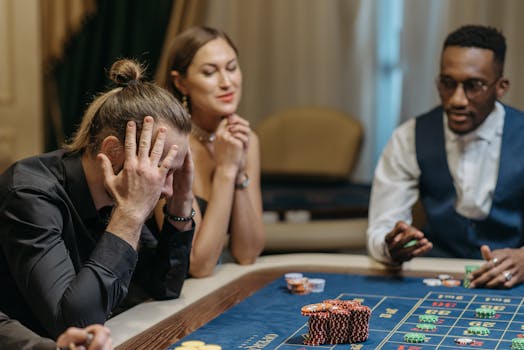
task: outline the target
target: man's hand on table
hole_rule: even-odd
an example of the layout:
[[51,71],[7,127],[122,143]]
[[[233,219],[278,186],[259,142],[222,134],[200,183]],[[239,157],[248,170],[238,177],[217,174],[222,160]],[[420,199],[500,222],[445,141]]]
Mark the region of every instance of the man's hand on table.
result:
[[387,234],[385,238],[386,243],[391,257],[394,262],[399,264],[412,259],[412,258],[424,255],[432,249],[433,245],[424,235],[420,230],[413,226],[409,225],[402,221],[398,221],[392,231]]
[[490,288],[510,288],[523,282],[524,278],[524,249],[520,248],[509,248],[492,250],[486,245],[481,246],[481,252],[483,259],[487,261],[477,270],[471,273],[471,279],[470,288],[477,288],[481,287]]

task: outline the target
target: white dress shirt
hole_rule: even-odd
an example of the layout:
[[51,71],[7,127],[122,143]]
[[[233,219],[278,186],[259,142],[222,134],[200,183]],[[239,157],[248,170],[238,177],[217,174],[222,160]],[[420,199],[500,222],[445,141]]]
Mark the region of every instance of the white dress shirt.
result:
[[[371,256],[380,261],[392,262],[385,242],[385,237],[400,220],[412,224],[412,207],[418,199],[420,169],[416,158],[415,143],[415,118],[407,121],[396,129],[382,154],[375,171],[370,201],[369,216],[369,225],[367,233],[368,249]],[[449,130],[444,112],[443,119],[447,160],[456,192],[457,198],[454,209],[465,217],[473,219],[483,219],[489,215],[498,175],[500,152],[505,113],[504,107],[497,101],[494,109],[477,129],[465,135],[458,135]]]

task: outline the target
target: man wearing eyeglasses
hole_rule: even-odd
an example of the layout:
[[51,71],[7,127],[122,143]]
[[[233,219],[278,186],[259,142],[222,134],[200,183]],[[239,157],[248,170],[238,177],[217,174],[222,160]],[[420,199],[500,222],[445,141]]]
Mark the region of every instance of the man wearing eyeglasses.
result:
[[[423,115],[408,121],[397,129],[386,147],[376,168],[370,204],[368,236],[368,250],[372,257],[387,264],[398,265],[415,257],[424,255],[459,258],[483,258],[487,262],[472,274],[471,287],[509,288],[524,281],[523,217],[524,211],[524,113],[497,101],[508,91],[509,81],[503,75],[506,45],[504,36],[494,28],[474,25],[462,27],[448,35],[444,43],[436,85],[442,104]],[[426,224],[420,229],[412,226],[412,208],[419,198],[426,214]]]

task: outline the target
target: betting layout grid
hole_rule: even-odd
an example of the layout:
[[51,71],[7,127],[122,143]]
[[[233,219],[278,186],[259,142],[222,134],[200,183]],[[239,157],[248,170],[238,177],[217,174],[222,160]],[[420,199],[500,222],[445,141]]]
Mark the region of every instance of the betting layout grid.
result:
[[[470,347],[476,349],[511,349],[511,339],[524,336],[523,300],[524,286],[506,290],[469,289],[462,287],[426,286],[420,278],[329,274],[307,274],[311,277],[320,277],[326,280],[325,292],[305,295],[294,295],[288,292],[284,277],[273,282],[169,348],[173,349],[184,340],[198,339],[219,344],[225,349],[277,349],[281,350],[340,349],[394,349],[398,350],[459,349]],[[372,309],[368,339],[365,343],[310,346],[303,344],[307,332],[307,318],[300,315],[300,307],[327,298],[357,300]],[[435,329],[421,330],[416,328],[421,314],[437,314],[438,320]],[[495,308],[496,312],[492,319],[479,319],[474,312],[480,307]],[[403,336],[412,332],[424,333],[426,340],[422,343],[413,344],[405,341]],[[473,335],[466,332],[472,325],[485,327],[490,330],[490,335]],[[464,345],[456,344],[457,338],[471,338],[475,342]]]
[[[512,349],[512,339],[524,337],[523,298],[516,296],[500,295],[503,291],[497,290],[494,294],[484,295],[474,294],[475,290],[470,290],[462,288],[455,288],[451,290],[442,290],[446,287],[435,287],[435,291],[429,292],[422,298],[396,296],[343,294],[338,297],[342,299],[358,298],[373,310],[372,318],[370,322],[369,337],[368,342],[350,347],[354,349],[412,350],[447,349]],[[418,328],[421,323],[421,315],[433,315],[438,317],[434,329],[423,330]],[[414,333],[424,334],[425,340],[421,343],[412,344],[405,340],[405,335]],[[482,318],[478,316],[478,308],[489,308],[496,311],[492,318]],[[472,334],[468,331],[473,327],[485,327],[490,333],[484,335]],[[469,339],[468,343],[460,344],[465,339]]]

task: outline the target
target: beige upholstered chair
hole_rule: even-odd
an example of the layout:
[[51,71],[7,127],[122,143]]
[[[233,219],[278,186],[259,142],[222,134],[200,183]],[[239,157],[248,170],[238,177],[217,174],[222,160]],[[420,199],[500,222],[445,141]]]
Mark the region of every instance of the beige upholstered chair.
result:
[[[260,122],[255,129],[260,139],[261,155],[261,170],[263,179],[271,181],[282,179],[286,181],[304,181],[313,183],[339,181],[348,181],[359,155],[363,134],[363,128],[358,120],[347,114],[330,108],[312,107],[298,107],[287,109],[271,115]],[[266,243],[265,251],[269,252],[326,251],[341,251],[364,252],[366,243],[365,233],[367,225],[367,217],[356,217],[347,219],[309,220],[303,222],[287,218],[283,221],[265,219]],[[272,211],[266,211],[266,217],[271,217]],[[264,191],[264,181],[261,189]]]
[[358,158],[363,135],[363,128],[358,120],[347,114],[330,108],[314,107],[296,107],[280,111],[262,120],[255,129],[260,139],[261,151],[261,170],[263,175],[294,175],[308,177],[343,179],[348,179]]

